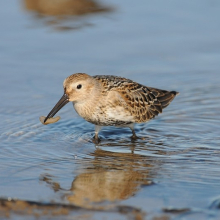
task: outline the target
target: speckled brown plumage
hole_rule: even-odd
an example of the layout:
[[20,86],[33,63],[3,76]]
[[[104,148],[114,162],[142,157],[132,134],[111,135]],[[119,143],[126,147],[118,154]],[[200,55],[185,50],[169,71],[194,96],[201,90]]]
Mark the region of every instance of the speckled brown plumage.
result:
[[131,128],[133,133],[133,137],[136,137],[133,127],[135,123],[139,123],[146,122],[153,118],[163,111],[170,103],[179,92],[162,90],[145,86],[128,79],[122,77],[107,75],[90,76],[84,73],[78,73],[70,76],[65,79],[63,85],[65,94],[54,108],[48,115],[48,117],[52,117],[61,108],[69,101],[72,101],[75,109],[78,114],[86,120],[96,125],[96,134],[95,136],[98,140],[98,133],[100,129],[100,126],[127,126]]
[[[167,107],[174,98],[179,92],[171,91],[171,92],[145,86],[128,79],[120,77],[108,75],[94,76],[94,78],[100,82],[103,86],[102,95],[106,96],[107,93],[111,91],[117,91],[124,100],[125,102],[123,107],[131,113],[134,117],[136,123],[146,122],[161,113],[164,108]],[[115,103],[116,105],[120,105],[120,103]]]

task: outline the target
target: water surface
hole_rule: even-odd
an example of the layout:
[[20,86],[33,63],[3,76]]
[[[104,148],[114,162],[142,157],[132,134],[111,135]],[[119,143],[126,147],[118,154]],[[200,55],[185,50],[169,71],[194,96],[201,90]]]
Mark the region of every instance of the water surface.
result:
[[[14,1],[1,3],[0,12],[1,27],[0,58],[1,121],[0,126],[0,198],[16,198],[25,201],[74,205],[83,209],[77,212],[61,213],[63,219],[82,217],[86,219],[126,219],[139,217],[143,219],[163,218],[188,219],[220,219],[220,193],[220,118],[219,114],[220,104],[220,45],[220,5],[218,1],[138,1],[105,1],[85,3],[76,6],[72,1],[56,8],[51,12],[46,5],[33,5],[33,1]],[[131,131],[126,128],[122,129],[109,127],[104,128],[100,134],[102,140],[98,148],[92,141],[94,126],[80,118],[69,104],[60,111],[61,121],[44,127],[39,121],[39,117],[48,113],[63,93],[62,82],[69,75],[76,72],[85,72],[91,75],[117,75],[129,78],[148,86],[170,90],[178,90],[180,94],[161,115],[146,124],[136,125],[136,132],[142,138],[131,142]],[[24,212],[22,216],[11,210],[11,217],[15,219],[34,218],[36,216]],[[42,214],[45,219],[50,217]]]

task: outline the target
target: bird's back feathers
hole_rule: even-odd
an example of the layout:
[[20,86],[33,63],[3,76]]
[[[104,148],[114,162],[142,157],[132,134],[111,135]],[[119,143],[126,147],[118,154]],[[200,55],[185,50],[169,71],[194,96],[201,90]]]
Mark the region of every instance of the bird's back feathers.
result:
[[145,122],[153,118],[163,111],[162,110],[168,106],[178,93],[179,92],[162,90],[145,86],[128,79],[121,77],[104,75],[102,76],[98,75],[93,77],[102,84],[103,88],[103,95],[104,95],[111,91],[115,91],[118,92],[124,101],[124,106],[125,111],[129,111],[134,118],[135,118],[135,122]]

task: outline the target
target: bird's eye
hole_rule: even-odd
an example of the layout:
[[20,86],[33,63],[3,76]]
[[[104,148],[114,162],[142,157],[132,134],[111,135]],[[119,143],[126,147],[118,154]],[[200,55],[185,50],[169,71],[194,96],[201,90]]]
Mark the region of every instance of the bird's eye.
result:
[[78,86],[77,84],[77,89],[81,89],[82,87],[82,85],[80,83]]

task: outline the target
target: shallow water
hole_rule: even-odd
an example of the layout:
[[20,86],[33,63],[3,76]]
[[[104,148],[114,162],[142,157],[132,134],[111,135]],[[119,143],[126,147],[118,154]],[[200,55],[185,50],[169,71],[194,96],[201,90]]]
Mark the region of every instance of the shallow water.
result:
[[[0,125],[0,197],[10,198],[47,203],[72,204],[83,208],[82,212],[65,214],[62,219],[77,218],[92,219],[129,219],[131,212],[120,212],[114,207],[124,206],[140,210],[139,217],[150,219],[156,218],[195,219],[220,219],[220,118],[219,114],[220,102],[220,28],[219,1],[162,1],[151,2],[141,1],[137,3],[133,1],[101,1],[96,5],[92,13],[78,9],[81,13],[73,11],[69,15],[64,15],[65,7],[57,17],[39,7],[30,9],[32,1],[23,1],[13,0],[1,3],[0,12],[1,30],[0,53],[0,79],[1,101],[0,115],[2,119]],[[170,90],[178,90],[180,94],[161,115],[146,124],[136,125],[136,132],[141,139],[131,142],[129,129],[106,127],[100,133],[102,140],[98,147],[93,144],[94,126],[80,118],[69,104],[60,111],[61,121],[44,127],[39,121],[39,116],[47,114],[63,94],[62,83],[65,77],[76,72],[85,72],[91,75],[105,74],[122,76],[152,87]],[[30,215],[21,216],[15,212],[12,219],[30,219]],[[45,15],[38,14],[43,11]]]

